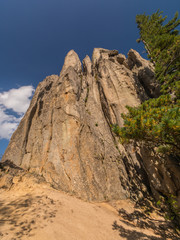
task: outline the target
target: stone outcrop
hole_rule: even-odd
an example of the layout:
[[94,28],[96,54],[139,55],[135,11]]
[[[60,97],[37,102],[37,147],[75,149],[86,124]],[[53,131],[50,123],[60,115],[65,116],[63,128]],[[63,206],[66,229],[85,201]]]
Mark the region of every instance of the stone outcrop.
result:
[[[144,59],[134,50],[130,50],[127,58],[116,50],[111,51],[106,49],[96,48],[93,53],[92,60],[86,55],[82,66],[77,54],[72,49],[67,55],[60,76],[54,75],[47,77],[43,82],[39,83],[29,108],[19,125],[18,129],[14,133],[3,157],[3,161],[9,160],[18,166],[32,172],[42,175],[54,187],[73,194],[81,198],[91,201],[98,201],[115,199],[136,198],[141,197],[149,191],[149,186],[154,192],[158,191],[157,184],[152,177],[153,174],[157,174],[156,166],[151,167],[151,171],[148,170],[151,160],[146,159],[146,154],[130,145],[126,147],[120,144],[113,132],[111,127],[113,124],[124,125],[120,114],[127,111],[125,105],[137,106],[143,101],[151,97],[157,97],[159,94],[159,90],[154,78],[153,65],[148,61]],[[163,181],[165,175],[158,173],[160,181]],[[175,183],[170,179],[176,191],[179,183]],[[168,191],[169,184],[164,183],[164,191]]]

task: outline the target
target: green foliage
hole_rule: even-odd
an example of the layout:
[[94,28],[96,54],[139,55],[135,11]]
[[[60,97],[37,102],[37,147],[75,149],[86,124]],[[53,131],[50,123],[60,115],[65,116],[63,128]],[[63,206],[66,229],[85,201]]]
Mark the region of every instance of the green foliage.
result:
[[122,142],[128,142],[132,139],[138,141],[143,141],[147,143],[153,147],[158,147],[158,151],[163,153],[176,154],[180,154],[180,145],[179,147],[180,139],[180,110],[177,104],[174,103],[169,95],[163,95],[156,99],[151,99],[145,102],[137,108],[127,107],[130,113],[126,114],[122,114],[124,121],[124,127],[120,128],[116,125],[113,126],[113,130],[116,134],[120,136]]
[[180,36],[178,30],[175,29],[180,23],[178,19],[178,13],[176,13],[174,18],[164,25],[163,24],[166,18],[162,17],[161,12],[158,11],[150,16],[142,15],[137,15],[136,20],[140,33],[140,38],[138,42],[142,41],[144,44],[150,59],[154,64],[155,68],[156,79],[161,85],[161,96],[158,98],[150,99],[138,107],[136,108],[127,106],[128,114],[122,114],[124,121],[124,126],[122,129],[116,125],[113,126],[113,130],[120,138],[123,143],[133,140],[145,143],[152,147],[156,147],[159,153],[178,156],[180,155],[180,79]]
[[140,31],[140,37],[138,40],[138,42],[142,41],[144,44],[148,54],[148,56],[155,65],[155,72],[157,80],[162,84],[161,88],[161,92],[164,94],[171,93],[175,93],[177,97],[180,93],[180,84],[178,80],[180,79],[180,38],[179,31],[175,29],[180,23],[180,18],[178,21],[178,15],[177,11],[174,18],[167,23],[163,25],[163,24],[167,17],[162,18],[162,12],[158,11],[150,16],[144,14],[142,15],[137,15],[136,18],[137,25]]
[[162,209],[165,213],[165,218],[168,220],[172,221],[179,230],[180,228],[180,208],[178,206],[177,200],[175,196],[171,194],[169,196],[163,197],[161,196],[157,202],[156,204],[158,208]]

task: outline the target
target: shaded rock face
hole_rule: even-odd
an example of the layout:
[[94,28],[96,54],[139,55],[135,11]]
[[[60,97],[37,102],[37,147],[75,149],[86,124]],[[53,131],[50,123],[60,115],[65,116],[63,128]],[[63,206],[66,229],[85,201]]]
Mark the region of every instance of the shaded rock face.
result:
[[127,58],[115,50],[111,51],[106,49],[96,48],[92,54],[92,62],[88,56],[84,58],[82,66],[77,54],[72,49],[67,55],[60,76],[54,75],[47,77],[43,82],[39,83],[28,110],[12,137],[8,147],[3,157],[3,161],[9,160],[18,166],[27,170],[40,174],[54,187],[73,194],[81,198],[91,201],[99,201],[115,199],[125,199],[131,197],[137,198],[149,191],[148,187],[154,184],[149,182],[151,173],[147,171],[148,163],[145,167],[140,152],[138,155],[133,146],[123,147],[118,141],[112,132],[111,125],[116,123],[121,126],[124,125],[120,114],[127,111],[125,105],[137,106],[143,101],[152,96],[154,97],[158,96],[159,92],[153,90],[158,86],[154,80],[153,66],[150,62],[144,59],[134,50],[130,50]]

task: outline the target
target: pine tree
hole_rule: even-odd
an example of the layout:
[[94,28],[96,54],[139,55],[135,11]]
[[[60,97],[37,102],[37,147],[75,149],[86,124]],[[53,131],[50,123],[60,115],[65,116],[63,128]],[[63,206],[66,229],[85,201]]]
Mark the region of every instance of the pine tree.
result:
[[156,80],[161,84],[161,97],[147,100],[143,104],[136,108],[130,107],[127,106],[128,114],[122,114],[124,121],[124,128],[119,128],[116,124],[113,128],[114,132],[119,136],[122,142],[127,142],[131,141],[142,142],[156,148],[160,152],[164,154],[172,155],[178,159],[180,155],[180,80],[180,38],[179,31],[176,29],[180,23],[178,19],[178,13],[176,13],[173,19],[166,24],[164,24],[167,17],[163,18],[162,13],[158,11],[150,16],[144,14],[135,16],[138,28],[139,28],[140,38],[136,41],[143,42],[149,58],[154,63]]
[[161,12],[158,11],[150,16],[146,16],[145,14],[136,16],[136,20],[138,27],[140,31],[140,38],[136,41],[140,42],[141,40],[144,44],[148,54],[148,56],[155,65],[155,71],[157,80],[162,84],[161,92],[165,94],[167,93],[171,93],[175,92],[177,96],[180,94],[180,84],[178,80],[180,77],[180,40],[179,31],[175,29],[180,23],[180,18],[178,21],[178,14],[176,11],[175,17],[166,24],[164,26],[163,24],[167,17],[162,17]]

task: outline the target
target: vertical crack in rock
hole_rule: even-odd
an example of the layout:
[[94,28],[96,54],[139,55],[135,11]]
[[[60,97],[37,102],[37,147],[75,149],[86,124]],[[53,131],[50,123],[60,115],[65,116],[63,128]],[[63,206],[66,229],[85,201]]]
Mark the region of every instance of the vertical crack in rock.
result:
[[109,109],[108,102],[105,95],[102,87],[99,81],[98,82],[98,86],[100,97],[102,108],[104,115],[109,126],[113,125],[112,124],[111,116],[110,113]]
[[25,125],[26,126],[25,129],[25,135],[23,143],[24,154],[23,152],[24,155],[27,151],[26,148],[28,140],[28,138],[30,130],[32,123],[32,121],[37,109],[37,101],[36,103],[32,108],[28,117],[26,120],[27,121]]
[[53,124],[53,112],[54,114],[53,106],[50,106],[51,108],[50,120],[48,132],[48,137],[46,141],[47,141],[46,145],[45,146],[45,151],[43,151],[42,161],[41,164],[39,172],[42,173],[45,165],[47,163],[50,150],[52,140]]

